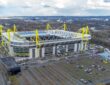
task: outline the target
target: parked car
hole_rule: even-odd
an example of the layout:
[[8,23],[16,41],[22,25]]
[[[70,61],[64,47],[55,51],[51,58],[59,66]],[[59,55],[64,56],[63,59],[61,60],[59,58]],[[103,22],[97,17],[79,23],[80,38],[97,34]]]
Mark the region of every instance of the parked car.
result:
[[85,84],[88,84],[88,81],[84,79],[80,79],[81,82]]

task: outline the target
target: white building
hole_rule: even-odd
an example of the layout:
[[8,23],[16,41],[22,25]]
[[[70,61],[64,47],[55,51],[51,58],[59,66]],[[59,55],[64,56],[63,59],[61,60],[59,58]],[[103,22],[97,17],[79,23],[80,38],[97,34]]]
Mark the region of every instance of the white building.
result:
[[55,55],[59,53],[66,53],[72,51],[70,52],[74,52],[76,53],[80,51],[84,51],[88,49],[87,45],[86,45],[89,39],[90,41],[91,37],[91,36],[86,34],[85,36],[84,34],[84,39],[82,39],[82,34],[74,32],[61,30],[43,30],[39,31],[39,36],[40,42],[39,40],[40,48],[37,44],[36,46],[36,32],[32,31],[15,32],[14,34],[14,32],[10,32],[10,43],[9,41],[9,37],[7,33],[6,32],[2,33],[2,39],[5,43],[5,45],[4,46],[9,53],[9,55],[14,56],[19,56],[23,57],[23,56],[31,58],[33,57],[35,58],[42,57],[46,57],[47,54]]

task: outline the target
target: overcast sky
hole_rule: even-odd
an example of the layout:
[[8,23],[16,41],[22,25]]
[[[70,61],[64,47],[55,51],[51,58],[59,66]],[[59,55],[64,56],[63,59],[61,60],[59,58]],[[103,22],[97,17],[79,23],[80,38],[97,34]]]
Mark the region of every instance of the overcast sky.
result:
[[110,0],[0,0],[0,16],[105,16],[110,15]]

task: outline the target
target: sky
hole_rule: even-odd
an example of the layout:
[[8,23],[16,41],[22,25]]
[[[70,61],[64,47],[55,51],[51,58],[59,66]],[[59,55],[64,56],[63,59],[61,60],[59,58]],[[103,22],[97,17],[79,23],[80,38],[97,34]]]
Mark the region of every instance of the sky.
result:
[[0,16],[110,16],[110,0],[0,0]]

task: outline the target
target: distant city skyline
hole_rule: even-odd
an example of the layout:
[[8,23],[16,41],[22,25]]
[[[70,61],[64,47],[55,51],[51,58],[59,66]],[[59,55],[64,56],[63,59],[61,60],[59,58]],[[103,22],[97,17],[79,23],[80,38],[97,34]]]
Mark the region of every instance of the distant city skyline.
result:
[[110,0],[0,0],[0,16],[109,16],[110,14]]

